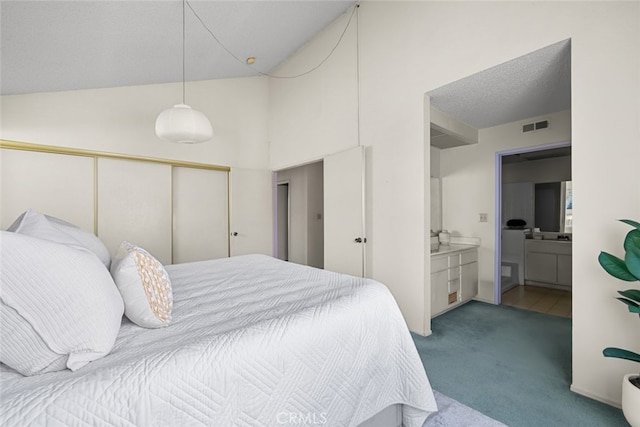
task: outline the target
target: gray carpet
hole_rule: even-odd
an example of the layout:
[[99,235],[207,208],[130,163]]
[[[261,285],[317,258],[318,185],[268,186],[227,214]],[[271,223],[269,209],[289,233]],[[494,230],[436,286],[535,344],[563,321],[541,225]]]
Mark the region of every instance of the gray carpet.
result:
[[504,424],[492,419],[469,407],[434,390],[435,399],[438,405],[438,412],[430,415],[422,426],[424,427],[505,427]]
[[569,391],[571,380],[571,319],[473,301],[433,319],[431,337],[413,336],[433,388],[451,398],[511,427],[561,426],[566,427],[603,427],[628,426],[620,410]]

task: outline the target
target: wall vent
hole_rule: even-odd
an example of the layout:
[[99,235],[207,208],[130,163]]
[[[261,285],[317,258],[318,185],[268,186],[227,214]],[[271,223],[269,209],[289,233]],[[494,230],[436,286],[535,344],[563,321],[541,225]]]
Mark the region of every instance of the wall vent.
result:
[[548,128],[549,123],[548,122],[547,120],[543,120],[545,121],[536,122],[535,125],[536,130]]
[[522,130],[523,133],[530,132],[538,130],[546,129],[549,127],[549,123],[547,119],[543,121],[535,122],[536,123],[531,123],[523,125]]

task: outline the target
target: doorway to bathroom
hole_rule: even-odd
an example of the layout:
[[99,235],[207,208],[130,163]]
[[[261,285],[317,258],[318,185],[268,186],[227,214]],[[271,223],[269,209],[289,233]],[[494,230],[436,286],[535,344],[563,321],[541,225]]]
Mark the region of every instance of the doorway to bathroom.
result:
[[496,286],[496,302],[524,309],[567,317],[571,317],[572,212],[571,149],[570,141],[541,146],[496,152],[496,235]]

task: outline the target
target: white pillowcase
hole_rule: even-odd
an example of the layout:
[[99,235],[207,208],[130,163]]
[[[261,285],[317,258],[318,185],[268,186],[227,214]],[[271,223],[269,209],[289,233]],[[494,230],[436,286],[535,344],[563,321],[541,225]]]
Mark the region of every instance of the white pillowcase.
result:
[[128,242],[122,242],[112,259],[111,273],[124,301],[125,315],[133,322],[140,326],[147,328],[157,328],[166,326],[170,323],[173,301],[171,283],[168,275],[163,265],[147,251]]
[[41,214],[33,209],[29,209],[19,216],[7,230],[68,245],[73,245],[86,248],[95,254],[106,267],[109,268],[111,260],[109,251],[104,244],[97,236],[61,219]]
[[110,353],[120,328],[123,311],[123,302],[108,271],[94,254],[86,250],[18,233],[0,231],[0,315],[3,325],[0,361],[26,376],[65,369],[75,370]]

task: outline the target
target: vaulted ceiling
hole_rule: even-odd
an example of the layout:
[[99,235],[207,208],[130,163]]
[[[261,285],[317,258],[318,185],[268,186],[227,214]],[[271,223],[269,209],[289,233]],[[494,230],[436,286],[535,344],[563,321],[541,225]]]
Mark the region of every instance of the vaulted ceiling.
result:
[[[182,0],[102,1],[1,1],[1,5],[1,91],[4,95],[175,82],[182,80]],[[354,5],[354,1],[320,1],[316,0],[274,1],[207,1],[189,0],[185,8],[185,74],[187,80],[202,80],[259,75],[256,71],[269,72],[293,54],[316,34]],[[256,57],[256,63],[250,66],[244,62],[247,57]],[[224,47],[217,42],[208,30],[218,38]],[[241,60],[236,60],[225,48]]]
[[[113,87],[174,82],[182,81],[182,30],[183,4],[182,0],[94,1],[21,1],[1,0],[0,5],[1,76],[0,87],[2,95]],[[252,76],[270,72],[336,19],[353,11],[354,0],[303,0],[211,1],[187,0],[185,10],[185,77],[187,81]],[[570,108],[570,40],[565,40],[429,92],[433,106],[478,129],[559,111]],[[249,56],[257,60],[251,66],[244,63]],[[343,28],[335,28],[336,43]]]

